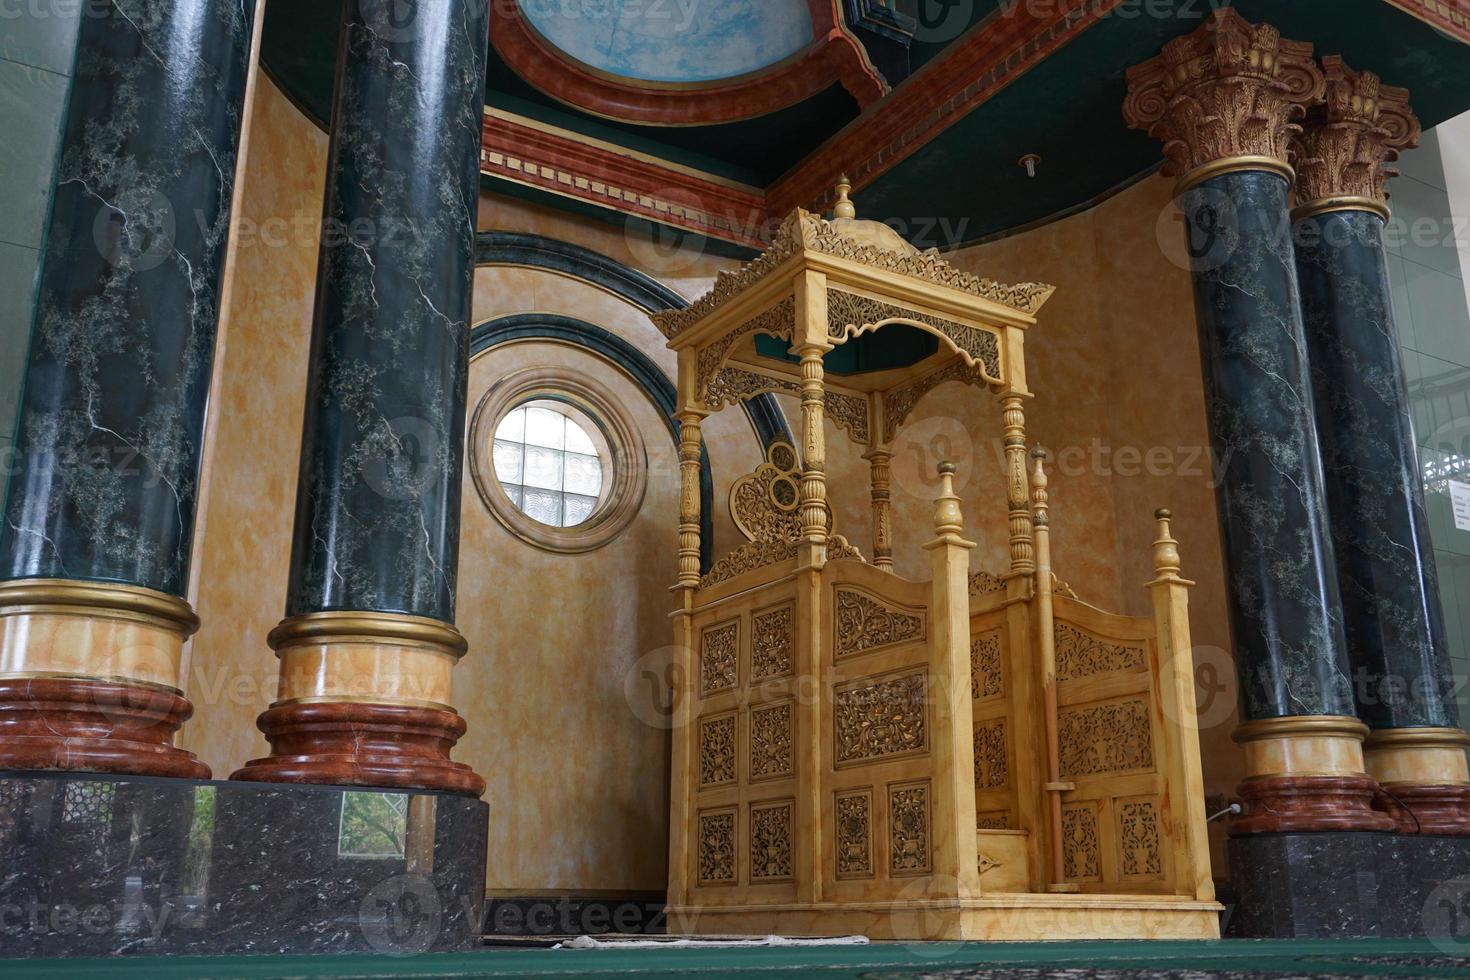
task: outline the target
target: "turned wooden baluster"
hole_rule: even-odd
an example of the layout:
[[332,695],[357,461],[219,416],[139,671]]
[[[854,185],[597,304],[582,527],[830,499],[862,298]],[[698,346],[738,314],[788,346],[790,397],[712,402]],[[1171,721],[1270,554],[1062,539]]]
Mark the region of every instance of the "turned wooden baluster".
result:
[[1035,565],[1036,640],[1042,687],[1046,745],[1047,782],[1042,786],[1048,797],[1048,814],[1051,831],[1049,891],[1062,892],[1077,891],[1077,886],[1066,882],[1062,824],[1062,794],[1075,788],[1075,784],[1061,780],[1060,751],[1053,595],[1054,588],[1049,537],[1049,505],[1048,478],[1044,468],[1047,452],[1039,446],[1032,451],[1031,502]]

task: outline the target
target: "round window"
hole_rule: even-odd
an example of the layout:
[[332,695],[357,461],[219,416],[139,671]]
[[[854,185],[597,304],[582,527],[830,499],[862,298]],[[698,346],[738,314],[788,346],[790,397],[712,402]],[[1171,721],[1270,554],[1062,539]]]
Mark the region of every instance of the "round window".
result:
[[596,379],[563,368],[537,367],[514,372],[494,384],[479,401],[471,421],[468,465],[479,495],[499,524],[527,543],[557,553],[582,553],[607,545],[627,527],[641,507],[647,479],[647,457],[640,434],[622,403]]

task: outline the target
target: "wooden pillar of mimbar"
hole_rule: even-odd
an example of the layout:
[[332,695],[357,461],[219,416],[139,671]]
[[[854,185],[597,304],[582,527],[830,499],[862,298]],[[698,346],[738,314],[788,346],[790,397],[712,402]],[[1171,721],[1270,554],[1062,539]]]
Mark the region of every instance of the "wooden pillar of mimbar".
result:
[[1366,767],[1385,791],[1379,802],[1405,832],[1470,835],[1470,779],[1464,751],[1470,740],[1459,726],[1447,659],[1445,627],[1396,330],[1383,231],[1389,212],[1385,184],[1398,151],[1416,145],[1421,127],[1409,107],[1407,90],[1383,86],[1374,74],[1354,71],[1338,57],[1323,58],[1327,101],[1311,112],[1293,146],[1297,175],[1293,230],[1332,532],[1359,717],[1369,726]]
[[454,623],[473,253],[488,0],[420,0],[401,4],[345,4],[333,120],[326,221],[347,234],[323,237],[286,618],[269,637],[281,663],[280,698],[258,719],[273,751],[234,774],[239,779],[434,789],[478,795],[486,785],[470,768],[450,760],[450,750],[467,726],[450,705],[450,673],[466,646]]
[[254,19],[254,4],[230,0],[140,0],[130,4],[90,4],[79,25],[76,75],[68,105],[17,433],[17,454],[6,492],[0,549],[0,770],[54,769],[204,778],[207,768],[171,742],[193,709],[181,692],[182,647],[199,624],[186,596],[207,402]]
[[1372,808],[1377,786],[1364,769],[1363,740],[1368,730],[1357,718],[1332,545],[1290,227],[1288,148],[1306,109],[1322,100],[1325,84],[1308,44],[1285,40],[1269,24],[1252,25],[1232,10],[1222,10],[1195,32],[1167,43],[1161,55],[1128,71],[1125,119],[1161,140],[1188,233],[1211,438],[1221,464],[1218,494],[1243,721],[1235,736],[1246,754],[1246,777],[1239,790],[1248,810],[1232,832],[1389,829],[1393,822]]

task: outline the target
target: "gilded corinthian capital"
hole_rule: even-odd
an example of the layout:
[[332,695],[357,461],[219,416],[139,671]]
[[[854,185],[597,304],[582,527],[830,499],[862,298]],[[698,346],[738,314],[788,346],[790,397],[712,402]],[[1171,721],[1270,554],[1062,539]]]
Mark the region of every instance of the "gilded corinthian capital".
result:
[[1122,110],[1127,124],[1162,140],[1167,161],[1164,175],[1180,177],[1180,191],[1215,174],[1237,170],[1273,170],[1290,177],[1289,148],[1306,108],[1322,100],[1325,79],[1313,60],[1311,44],[1282,39],[1278,30],[1267,24],[1252,25],[1232,8],[1217,11],[1201,29],[1168,42],[1159,56],[1127,70],[1128,93]]
[[1323,58],[1326,87],[1326,104],[1314,109],[1292,144],[1292,158],[1297,171],[1296,195],[1298,216],[1351,207],[1377,211],[1387,217],[1385,183],[1398,172],[1386,166],[1398,158],[1398,150],[1416,147],[1421,133],[1420,123],[1409,107],[1406,89],[1382,85],[1378,77],[1370,72],[1354,72],[1338,56]]

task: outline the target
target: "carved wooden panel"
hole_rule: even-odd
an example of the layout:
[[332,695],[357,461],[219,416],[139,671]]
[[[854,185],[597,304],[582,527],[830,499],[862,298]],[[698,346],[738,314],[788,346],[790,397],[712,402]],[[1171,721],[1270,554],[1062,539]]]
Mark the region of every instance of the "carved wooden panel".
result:
[[1153,735],[1147,700],[1141,695],[1112,702],[1064,708],[1059,711],[1059,725],[1061,773],[1063,778],[1154,769]]
[[1114,805],[1117,816],[1119,867],[1120,876],[1125,879],[1156,879],[1163,875],[1163,859],[1161,847],[1160,818],[1156,802],[1150,798],[1117,800]]
[[845,291],[829,288],[827,292],[829,335],[839,340],[864,326],[894,320],[903,320],[928,326],[949,339],[955,346],[975,361],[990,381],[1001,382],[1000,342],[997,334],[988,330]]
[[1008,756],[1006,719],[999,718],[977,724],[974,730],[974,770],[976,789],[1004,788],[1008,781]]
[[698,823],[697,878],[700,885],[734,884],[736,880],[736,812],[733,808],[724,810],[700,812]]
[[700,785],[705,786],[733,783],[736,778],[736,718],[734,713],[720,717],[702,720],[700,729],[699,760]]
[[834,651],[838,659],[855,655],[906,642],[922,640],[925,636],[924,616],[892,608],[865,594],[852,589],[838,588],[836,592]]
[[1101,851],[1096,807],[1092,802],[1082,803],[1063,807],[1062,822],[1064,876],[1069,881],[1098,881],[1101,876]]
[[905,784],[893,784],[888,787],[889,817],[889,870],[892,877],[928,874],[931,869],[931,826],[929,792],[929,783],[925,781]]
[[705,697],[720,691],[734,688],[737,682],[738,670],[739,626],[738,619],[704,629],[701,639],[701,676],[700,693]]
[[874,872],[872,827],[872,790],[863,790],[838,793],[835,798],[836,877],[840,879],[855,878],[871,878]]
[[1144,646],[1110,642],[1094,636],[1069,624],[1057,622],[1054,629],[1058,681],[1062,681],[1126,671],[1141,671],[1147,666]]
[[750,812],[750,878],[753,883],[766,883],[789,880],[793,878],[793,828],[794,802],[788,801],[774,804],[752,805]]
[[790,675],[793,669],[794,630],[794,607],[790,604],[753,615],[751,681]]
[[926,690],[926,674],[921,671],[878,682],[851,686],[836,693],[834,715],[836,764],[841,767],[904,754],[926,751],[927,747],[925,710]]
[[1008,811],[998,810],[996,811],[981,811],[977,813],[977,829],[986,830],[999,830],[1010,829],[1010,819]]
[[785,702],[767,707],[752,707],[750,714],[750,744],[749,777],[751,782],[794,775],[793,724],[793,703]]
[[976,700],[987,700],[999,697],[1003,694],[1001,633],[998,629],[982,633],[972,639],[970,650],[972,698]]

